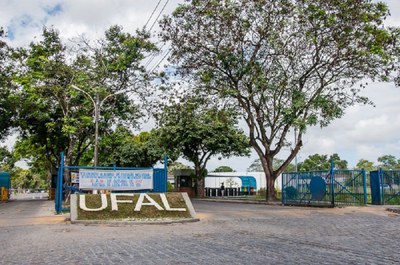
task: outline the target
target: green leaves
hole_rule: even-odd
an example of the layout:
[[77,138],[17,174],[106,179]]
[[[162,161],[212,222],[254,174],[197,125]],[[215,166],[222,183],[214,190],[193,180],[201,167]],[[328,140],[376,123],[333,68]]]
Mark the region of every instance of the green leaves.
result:
[[111,134],[103,138],[101,142],[103,152],[100,158],[104,165],[114,165],[126,167],[153,167],[157,162],[162,160],[165,153],[163,148],[159,143],[158,135],[157,131],[153,130],[150,132],[142,132],[138,135],[134,135],[126,129],[120,126]]
[[224,157],[235,155],[241,156],[249,154],[249,148],[248,139],[241,130],[236,127],[237,122],[235,116],[229,109],[224,110],[220,110],[214,107],[208,107],[200,101],[195,98],[190,98],[183,102],[175,104],[165,108],[159,120],[159,135],[161,143],[167,151],[178,151],[185,158],[194,163],[196,172],[200,172],[201,169],[205,169],[207,163],[212,155],[221,155]]

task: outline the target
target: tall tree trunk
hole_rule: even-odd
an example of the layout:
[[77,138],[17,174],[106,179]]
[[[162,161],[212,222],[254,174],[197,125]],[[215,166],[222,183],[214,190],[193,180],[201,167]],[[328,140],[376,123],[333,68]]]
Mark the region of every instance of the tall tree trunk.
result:
[[[72,137],[70,136],[68,147],[65,158],[64,162],[64,166],[71,166],[73,161],[73,151],[76,140]],[[69,183],[70,179],[69,180],[70,176],[68,173],[68,170],[64,170],[64,179],[66,183]]]
[[275,180],[272,168],[273,168],[273,163],[272,165],[273,157],[269,158],[267,158],[263,156],[259,156],[260,158],[261,164],[265,174],[266,184],[266,200],[269,201],[274,201],[276,200],[275,196],[275,192],[274,185]]
[[195,186],[196,190],[196,197],[203,198],[204,196],[204,179],[197,179],[195,180],[196,184]]
[[267,192],[266,197],[267,201],[276,201],[276,197],[274,185],[275,181],[273,177],[274,176],[268,176],[270,177],[266,179],[267,187]]
[[201,166],[200,164],[195,163],[195,187],[196,197],[200,197],[200,198],[204,197],[204,170]]

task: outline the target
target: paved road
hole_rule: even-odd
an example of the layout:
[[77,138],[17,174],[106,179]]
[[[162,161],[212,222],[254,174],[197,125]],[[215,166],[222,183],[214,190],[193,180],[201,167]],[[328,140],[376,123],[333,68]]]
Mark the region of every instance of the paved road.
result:
[[[386,211],[381,207],[352,207],[336,209],[303,208],[199,201],[194,201],[194,206],[201,221],[193,223],[161,225],[97,226],[72,225],[68,222],[62,222],[62,216],[54,217],[52,211],[53,203],[48,201],[27,202],[13,202],[0,204],[0,229],[1,233],[0,254],[0,264],[400,264],[399,240],[400,216]],[[42,222],[34,222],[39,218]]]

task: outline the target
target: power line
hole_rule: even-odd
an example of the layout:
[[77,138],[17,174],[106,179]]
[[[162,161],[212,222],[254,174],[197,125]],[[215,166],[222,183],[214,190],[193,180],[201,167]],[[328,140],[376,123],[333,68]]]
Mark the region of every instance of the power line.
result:
[[145,29],[147,26],[147,25],[153,16],[156,10],[161,2],[161,0],[159,0],[156,6],[153,10],[145,25],[144,26]]
[[[152,72],[156,69],[158,68],[158,67],[170,53],[172,50],[171,46],[162,58],[151,70],[150,72]],[[170,0],[167,0],[162,9],[158,15],[156,19],[153,23],[150,29],[151,30],[154,26],[160,16],[164,10],[169,1]],[[153,61],[156,56],[152,56],[154,57],[150,58],[148,62],[147,62],[145,67],[146,67]],[[209,0],[205,3],[204,8],[209,4],[211,0]],[[160,50],[165,46],[165,42],[163,46],[161,46]]]
[[159,13],[157,17],[153,23],[150,29],[149,30],[150,32],[158,20],[165,8],[169,1],[170,0],[167,0],[163,7]]
[[[157,56],[156,54],[153,54],[149,59],[145,65],[145,67],[146,69]],[[161,52],[163,47],[167,44],[165,43],[159,48],[160,52]]]
[[158,63],[152,68],[150,72],[153,72],[157,67],[158,69],[158,67],[164,59],[168,56],[172,49],[169,49]]

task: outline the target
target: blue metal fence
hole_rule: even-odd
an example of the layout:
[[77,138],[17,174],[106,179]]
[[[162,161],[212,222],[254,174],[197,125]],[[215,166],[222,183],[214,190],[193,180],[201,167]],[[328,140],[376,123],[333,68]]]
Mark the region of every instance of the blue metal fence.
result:
[[381,169],[379,170],[370,172],[370,176],[372,204],[381,205],[387,204],[390,205],[400,205],[400,170],[385,170]]
[[306,172],[298,172],[282,173],[282,203],[285,205],[297,205],[320,206],[327,206],[332,207],[340,205],[365,205],[367,202],[366,175],[365,170],[334,170],[333,164],[330,170]]
[[134,170],[153,169],[153,190],[137,190],[134,192],[157,192],[161,193],[167,191],[167,156],[164,157],[164,168],[141,168],[113,167],[104,167],[74,166],[64,166],[64,155],[65,154],[61,153],[60,161],[60,165],[58,170],[56,192],[55,205],[55,209],[57,213],[65,211],[69,211],[68,207],[64,208],[62,204],[63,200],[63,197],[67,197],[71,193],[77,192],[81,192],[77,186],[70,183],[65,183],[64,176],[65,170],[73,171],[77,171],[80,169],[90,169],[97,170],[95,169],[108,170]]

